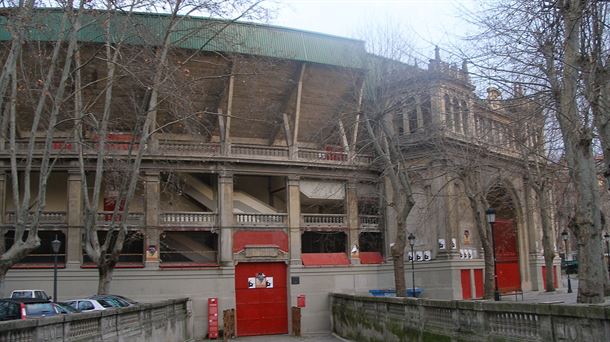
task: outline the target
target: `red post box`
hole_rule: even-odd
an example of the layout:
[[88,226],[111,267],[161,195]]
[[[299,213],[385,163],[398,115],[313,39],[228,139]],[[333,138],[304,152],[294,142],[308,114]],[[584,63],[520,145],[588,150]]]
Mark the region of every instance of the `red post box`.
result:
[[306,296],[303,294],[297,296],[297,307],[302,308],[304,308],[306,305]]

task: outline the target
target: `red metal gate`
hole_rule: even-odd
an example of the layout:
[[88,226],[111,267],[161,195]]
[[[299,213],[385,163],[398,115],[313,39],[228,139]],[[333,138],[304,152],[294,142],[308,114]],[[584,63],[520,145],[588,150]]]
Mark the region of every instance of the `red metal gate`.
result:
[[519,256],[517,248],[517,241],[516,230],[512,220],[497,220],[493,227],[493,233],[494,237],[498,282],[499,291],[503,293],[521,290],[521,283],[519,267]]
[[236,327],[238,336],[281,334],[288,334],[288,320],[286,266],[284,263],[239,263],[236,267],[235,281],[236,301]]

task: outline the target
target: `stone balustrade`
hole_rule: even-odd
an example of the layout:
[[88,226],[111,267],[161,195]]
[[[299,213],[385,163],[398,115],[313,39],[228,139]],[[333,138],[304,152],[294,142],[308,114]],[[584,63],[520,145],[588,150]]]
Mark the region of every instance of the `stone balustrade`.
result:
[[234,215],[236,224],[242,226],[267,227],[285,227],[287,224],[287,214],[283,213],[273,214],[249,213],[239,213]]
[[610,341],[610,307],[601,305],[587,305],[539,304],[513,302],[455,301],[401,298],[376,297],[342,294],[331,294],[332,316],[332,330],[341,336],[356,341],[506,341]]
[[339,228],[347,228],[346,215],[340,214],[301,214],[301,227],[306,229],[309,228],[315,228],[319,229],[330,228],[334,229]]
[[[66,211],[45,211],[40,214],[39,220],[40,224],[66,224]],[[16,214],[14,211],[10,211],[5,214],[5,224],[16,224]],[[33,213],[29,213],[28,217],[26,221],[27,223],[31,223],[32,219]]]
[[359,218],[359,228],[364,231],[379,231],[380,227],[380,224],[382,220],[382,216],[380,215],[360,215]]
[[0,341],[5,342],[38,341],[56,342],[97,341],[169,342],[192,341],[188,327],[190,316],[188,305],[188,298],[162,301],[157,303],[147,303],[132,307],[56,316],[39,319],[17,320],[0,322]]
[[[296,156],[292,157],[288,147],[278,146],[243,144],[229,144],[226,153],[222,153],[221,144],[214,142],[204,142],[193,140],[162,139],[152,139],[146,146],[145,157],[171,157],[182,158],[186,157],[233,158],[260,160],[280,160],[288,162],[305,162],[318,164],[349,165],[356,165],[365,166],[370,165],[373,161],[372,155],[357,153],[350,158],[348,153],[337,150],[322,150],[299,148]],[[66,158],[74,158],[78,154],[75,143],[65,140],[53,141],[50,149],[51,155]],[[129,141],[105,141],[107,154],[120,156],[129,153]],[[16,152],[26,154],[29,144],[27,138],[16,142]],[[96,153],[99,146],[96,141],[92,141],[84,146],[84,153],[90,155]],[[43,152],[45,147],[44,141],[36,140],[34,144],[34,152],[39,154]]]
[[211,212],[165,212],[159,214],[159,224],[163,226],[178,227],[214,227],[217,222],[217,213]]
[[[136,212],[131,212],[127,214],[126,224],[129,226],[140,226],[144,225],[144,214]],[[96,218],[96,224],[99,226],[107,226],[111,224],[113,215],[113,211],[103,211],[97,213]],[[119,211],[115,219],[115,223],[119,224],[122,219],[122,215]]]

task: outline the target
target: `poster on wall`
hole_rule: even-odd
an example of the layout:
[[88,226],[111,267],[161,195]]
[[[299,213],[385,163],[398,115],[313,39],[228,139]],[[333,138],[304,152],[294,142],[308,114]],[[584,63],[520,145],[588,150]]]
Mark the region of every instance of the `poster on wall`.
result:
[[266,276],[264,273],[260,272],[254,277],[249,277],[248,280],[248,288],[251,289],[269,288],[273,288],[273,277]]

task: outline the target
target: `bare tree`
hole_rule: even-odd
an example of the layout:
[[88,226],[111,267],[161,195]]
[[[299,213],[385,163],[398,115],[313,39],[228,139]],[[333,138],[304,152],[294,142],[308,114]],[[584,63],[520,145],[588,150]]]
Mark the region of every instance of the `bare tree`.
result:
[[[147,36],[145,32],[133,30],[134,25],[128,25],[136,15],[131,12],[141,4],[135,1],[125,8],[116,8],[113,2],[108,2],[108,6],[97,20],[105,24],[105,50],[101,56],[92,56],[104,61],[105,70],[102,111],[97,117],[89,115],[87,106],[83,102],[84,96],[80,70],[90,61],[77,61],[76,83],[79,90],[75,106],[79,124],[76,130],[76,136],[84,202],[84,248],[87,254],[97,266],[99,275],[98,293],[108,293],[114,270],[129,232],[130,211],[140,179],[141,167],[144,155],[155,146],[154,136],[158,132],[198,116],[205,110],[190,111],[170,110],[176,107],[176,101],[184,101],[184,94],[178,91],[182,85],[176,75],[184,72],[183,67],[212,41],[219,38],[234,21],[245,16],[261,14],[258,1],[244,0],[231,3],[223,1],[203,1],[168,1],[163,8],[170,8],[169,15],[160,19],[162,28],[160,38]],[[114,184],[113,211],[108,220],[105,235],[98,234],[101,228],[98,224],[99,200],[102,188]],[[137,94],[133,100],[133,115],[127,123],[117,123],[125,116],[120,107],[119,83],[123,85],[123,91],[131,85],[144,90],[143,94]],[[238,16],[232,20],[209,25],[199,24],[187,29],[183,22],[191,20],[188,15],[203,11],[215,16],[224,16],[240,10]],[[110,132],[124,124],[130,137],[126,153],[110,163],[116,142],[109,141]],[[185,40],[206,30],[207,40],[196,51],[180,52],[179,46]],[[92,143],[95,149],[92,185],[86,176],[90,166],[87,145]],[[126,42],[135,36],[143,43],[140,47],[131,46]],[[93,141],[83,132],[92,131]],[[163,122],[160,112],[165,114]],[[180,59],[175,56],[181,52]],[[178,31],[180,38],[176,39]]]
[[607,21],[605,17],[608,7],[607,2],[595,1],[556,1],[534,2],[515,0],[491,5],[483,15],[477,17],[476,21],[485,31],[478,39],[485,54],[478,54],[477,64],[500,75],[496,81],[518,81],[534,92],[545,95],[548,100],[543,102],[547,111],[552,114],[562,133],[564,156],[576,194],[575,208],[572,229],[578,241],[579,253],[579,284],[578,301],[584,303],[595,303],[603,300],[603,290],[606,283],[604,269],[602,264],[600,199],[598,190],[593,148],[596,130],[602,135],[607,120],[602,117],[605,90],[608,82],[605,78],[608,54],[607,45],[608,40],[604,30]]
[[[28,44],[29,34],[34,19],[35,1],[20,1],[4,11],[3,15],[7,18],[7,28],[11,34],[10,48],[5,56],[4,63],[0,77],[0,99],[2,147],[10,160],[10,178],[15,210],[14,221],[14,243],[0,256],[0,283],[4,283],[5,275],[11,267],[40,245],[38,233],[41,216],[45,208],[47,183],[54,164],[51,147],[61,118],[62,103],[70,96],[67,92],[67,86],[72,66],[72,57],[76,49],[79,18],[87,1],[72,2],[74,1],[61,2],[65,10],[61,18],[61,29],[66,35],[51,43],[51,53],[47,56],[45,49]],[[31,59],[30,54],[48,57],[39,79],[31,74],[22,63]],[[24,125],[30,125],[26,145],[17,142]],[[21,113],[20,108],[23,104],[23,98],[27,99],[33,107],[32,113]],[[36,171],[38,175],[38,193],[32,198],[32,189],[33,175]],[[42,150],[36,140],[42,135],[44,139]],[[2,244],[4,244],[4,234],[2,234]],[[24,124],[23,117],[28,117]],[[5,146],[8,139],[8,150]],[[41,157],[36,156],[42,151]]]

